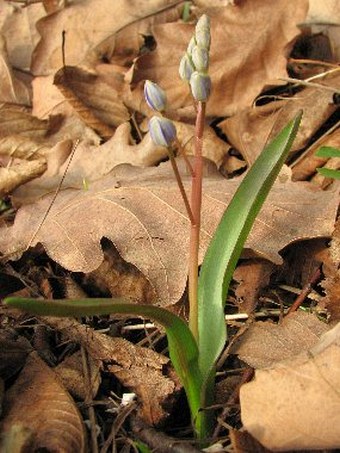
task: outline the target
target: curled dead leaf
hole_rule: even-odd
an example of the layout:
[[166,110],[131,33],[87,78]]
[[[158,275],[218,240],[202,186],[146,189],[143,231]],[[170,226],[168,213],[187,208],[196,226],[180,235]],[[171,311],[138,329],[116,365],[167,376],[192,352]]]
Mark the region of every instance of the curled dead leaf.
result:
[[4,417],[1,424],[2,433],[4,436],[17,425],[28,429],[30,434],[26,440],[25,448],[29,451],[35,451],[41,449],[45,449],[49,451],[62,451],[66,453],[85,452],[86,437],[82,419],[75,404],[56,378],[55,373],[40,359],[36,353],[31,353],[27,359],[26,364],[16,381],[5,396],[4,409]]

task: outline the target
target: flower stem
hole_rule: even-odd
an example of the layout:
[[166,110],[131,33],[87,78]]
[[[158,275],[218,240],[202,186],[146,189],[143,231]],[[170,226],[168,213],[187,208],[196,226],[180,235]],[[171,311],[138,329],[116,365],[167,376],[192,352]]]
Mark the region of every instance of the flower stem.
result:
[[189,259],[189,325],[194,337],[198,342],[198,270],[199,260],[198,262],[201,215],[202,191],[203,160],[202,155],[203,138],[205,115],[205,102],[198,102],[198,106],[195,130],[195,152],[193,169],[194,173],[192,180],[191,203],[191,208],[194,221],[191,225]]
[[170,145],[168,148],[168,152],[173,171],[175,175],[176,180],[181,193],[182,198],[184,202],[191,224],[195,223],[194,222],[194,218],[192,210],[185,191],[184,187],[178,168],[174,154],[173,150],[172,149]]

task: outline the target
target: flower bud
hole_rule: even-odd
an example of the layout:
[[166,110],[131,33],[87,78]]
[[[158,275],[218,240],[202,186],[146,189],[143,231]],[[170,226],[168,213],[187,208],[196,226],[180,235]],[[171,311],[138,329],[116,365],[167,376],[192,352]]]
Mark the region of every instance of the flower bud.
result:
[[192,37],[187,47],[187,52],[191,57],[192,49],[197,45],[196,41],[195,36],[192,36]]
[[210,29],[210,17],[205,14],[203,14],[198,20],[196,24],[196,31],[200,29],[205,29],[203,28]]
[[150,108],[157,111],[161,112],[161,111],[165,110],[167,101],[165,93],[163,89],[159,87],[156,83],[149,81],[151,80],[146,80],[144,86],[144,95],[146,102]]
[[206,74],[195,71],[192,75],[190,79],[190,83],[191,91],[193,96],[197,101],[201,101],[203,102],[207,101],[211,91],[211,81],[210,77]]
[[161,146],[167,147],[171,145],[171,143],[175,140],[176,136],[176,129],[172,121],[165,118],[161,118],[153,115],[149,122],[149,130],[151,137],[153,141],[156,145]]
[[179,69],[179,74],[182,80],[189,82],[192,74],[195,70],[195,67],[194,67],[190,57],[186,53],[182,58],[180,62]]
[[210,29],[206,28],[201,28],[203,29],[196,30],[195,34],[195,38],[198,46],[202,47],[208,50],[209,50],[210,46],[211,38],[210,33]]
[[200,72],[207,72],[209,64],[209,54],[207,49],[196,45],[192,50],[191,58],[196,70]]

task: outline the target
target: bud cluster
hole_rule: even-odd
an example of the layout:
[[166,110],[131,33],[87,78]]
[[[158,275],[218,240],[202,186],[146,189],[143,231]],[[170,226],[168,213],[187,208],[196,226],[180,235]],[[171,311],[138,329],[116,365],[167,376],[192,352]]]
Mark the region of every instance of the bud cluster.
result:
[[211,41],[210,30],[210,18],[206,15],[202,15],[196,25],[194,36],[191,38],[185,54],[180,61],[179,72],[181,78],[189,83],[193,97],[198,101],[206,102],[209,96],[211,89],[211,80],[208,74],[210,41]]

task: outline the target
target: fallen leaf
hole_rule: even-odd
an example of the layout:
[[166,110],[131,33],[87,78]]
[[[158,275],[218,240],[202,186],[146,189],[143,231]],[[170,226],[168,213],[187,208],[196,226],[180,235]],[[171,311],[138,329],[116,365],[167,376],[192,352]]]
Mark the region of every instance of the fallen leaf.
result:
[[[96,52],[96,47],[127,25],[138,20],[168,8],[181,2],[177,0],[155,0],[151,2],[147,0],[121,0],[114,3],[110,0],[102,0],[99,9],[97,0],[88,0],[80,3],[72,3],[63,9],[38,21],[37,26],[41,39],[35,50],[32,61],[32,72],[36,75],[47,75],[62,67],[61,40],[62,33],[66,31],[66,58],[69,65],[75,66],[81,63],[85,64],[87,59],[92,59],[90,55]],[[102,55],[97,55],[99,61]]]
[[[229,6],[209,9],[207,12],[211,18],[212,41],[211,45],[209,73],[211,77],[213,90],[207,106],[208,116],[228,116],[252,104],[254,99],[266,85],[281,77],[286,77],[286,58],[288,50],[299,33],[296,24],[304,20],[308,7],[308,2],[304,0],[280,0],[275,2],[275,8],[270,0],[247,1],[238,6]],[[187,84],[181,83],[178,74],[178,65],[193,32],[193,26],[188,24],[171,23],[155,26],[153,32],[157,45],[157,50],[139,58],[133,82],[149,79],[158,83],[166,90],[171,108],[180,109],[192,104]],[[135,108],[140,101],[137,90],[133,90]],[[192,117],[195,112],[190,110]]]
[[118,97],[118,93],[111,87],[98,80],[98,76],[75,67],[65,66],[58,71],[54,77],[54,83],[77,114],[82,118],[86,125],[96,131],[102,137],[107,139],[111,137],[114,131],[111,126],[116,126],[124,122],[129,120],[130,115],[126,108]]
[[0,34],[0,77],[1,85],[0,98],[1,102],[8,103],[28,105],[30,104],[30,94],[28,88],[19,80],[15,77],[8,59],[8,55],[5,40]]
[[75,404],[56,378],[55,373],[40,359],[36,353],[32,352],[28,357],[24,368],[15,382],[5,395],[4,408],[4,417],[1,424],[3,436],[15,426],[19,425],[29,430],[31,435],[27,439],[29,443],[25,445],[26,451],[35,451],[43,449],[47,451],[62,451],[66,453],[85,452],[86,437],[82,419]]
[[[320,128],[323,123],[335,112],[337,108],[332,102],[332,92],[326,90],[308,87],[291,98],[287,101],[276,101],[260,107],[250,107],[235,115],[221,122],[218,126],[226,135],[229,141],[242,155],[248,164],[252,164],[255,160],[267,142],[274,138],[283,126],[287,123],[288,119],[296,114],[299,110],[303,110],[302,122],[290,153],[305,147],[310,139]],[[340,88],[340,76],[336,75],[326,79],[324,83]],[[293,164],[293,173],[300,171],[296,169]],[[306,157],[306,163],[310,157],[310,152]],[[294,174],[294,180],[299,179]]]
[[33,179],[34,179],[43,174],[47,166],[46,161],[42,160],[36,160],[34,161],[23,161],[8,168],[0,168],[0,196],[10,193],[15,189]]
[[158,424],[165,421],[168,416],[167,408],[170,408],[181,387],[175,374],[167,366],[169,362],[168,358],[150,349],[135,345],[120,337],[111,337],[83,325],[72,319],[47,317],[42,319],[44,323],[61,332],[68,338],[81,344],[95,361],[103,361],[107,367],[125,387],[136,393],[141,403],[139,414],[147,422],[151,424]]
[[310,449],[335,449],[340,447],[340,401],[338,389],[338,384],[340,377],[340,325],[338,324],[335,328],[323,335],[318,343],[307,352],[287,360],[278,363],[273,367],[256,371],[255,377],[253,381],[242,386],[240,390],[241,416],[244,428],[263,445],[270,450],[279,451]]
[[301,352],[309,349],[316,344],[320,336],[328,330],[328,326],[313,315],[302,312],[295,312],[294,314],[285,317],[282,323],[278,325],[270,321],[263,322],[259,321],[251,325],[247,331],[236,341],[230,352],[238,355],[240,359],[244,361],[255,369],[270,367],[276,363],[294,356]]
[[[119,164],[128,163],[137,166],[145,167],[154,165],[168,158],[168,152],[166,148],[155,145],[148,132],[139,144],[131,144],[130,123],[123,123],[117,128],[113,137],[101,146],[96,146],[86,140],[80,142],[72,159],[72,164],[68,166],[71,148],[65,140],[57,145],[46,155],[48,168],[42,177],[20,187],[13,193],[12,201],[17,205],[31,203],[46,194],[56,190],[63,179],[63,188],[84,188],[84,180],[88,185],[106,175]],[[214,162],[219,166],[222,162],[226,149],[226,144],[214,134],[211,128],[207,127],[204,134],[203,156]],[[194,154],[194,126],[183,123],[175,122],[178,139],[187,155]]]
[[323,137],[308,148],[299,159],[297,159],[292,166],[293,179],[296,181],[305,180],[309,178],[315,173],[317,167],[321,167],[327,162],[327,158],[318,157],[315,154],[318,149],[323,146],[327,146],[331,147],[340,148],[340,130],[338,129],[333,132]]
[[326,295],[322,303],[326,308],[330,315],[330,321],[340,321],[340,248],[340,222],[337,221],[330,245],[329,252],[329,260],[324,264],[323,269],[325,279],[322,283],[322,287],[325,289]]
[[[97,268],[103,260],[103,253],[99,243],[103,236],[110,239],[124,260],[133,264],[142,272],[155,288],[161,305],[170,305],[178,301],[184,290],[187,278],[188,242],[189,221],[169,162],[154,168],[140,168],[124,165],[117,167],[106,176],[90,184],[88,190],[65,190],[59,193],[40,230],[39,226],[52,201],[51,195],[32,205],[22,207],[17,213],[14,226],[0,230],[0,249],[5,256],[17,257],[29,246],[41,242],[51,258],[70,271],[89,272]],[[258,217],[246,244],[246,250],[278,264],[283,263],[278,251],[290,243],[304,239],[331,235],[339,200],[334,193],[310,190],[308,183],[281,183],[277,180],[265,205]],[[220,219],[232,195],[240,182],[239,178],[226,181],[210,164],[210,175],[204,181],[200,259],[201,260]],[[186,174],[183,178],[187,191],[191,178]]]
[[0,138],[19,134],[27,138],[38,141],[45,137],[49,128],[49,120],[41,120],[25,112],[6,105],[0,106]]
[[236,302],[238,307],[239,312],[250,314],[255,310],[259,294],[262,289],[267,286],[274,268],[273,264],[266,260],[249,260],[238,265],[232,278],[238,283],[235,289]]
[[41,2],[24,4],[20,5],[16,3],[0,0],[0,7],[1,14],[0,19],[0,24],[1,34],[5,37],[11,66],[26,71],[30,69],[31,59],[34,48],[39,40],[39,35],[35,26],[36,22],[46,14]]
[[[85,382],[83,365],[81,355],[79,351],[69,356],[54,368],[54,370],[59,379],[70,394],[75,397],[84,401],[85,401],[88,393]],[[95,398],[101,381],[100,370],[100,361],[88,358],[90,377],[91,375],[90,388],[90,393],[92,394],[92,398]]]

